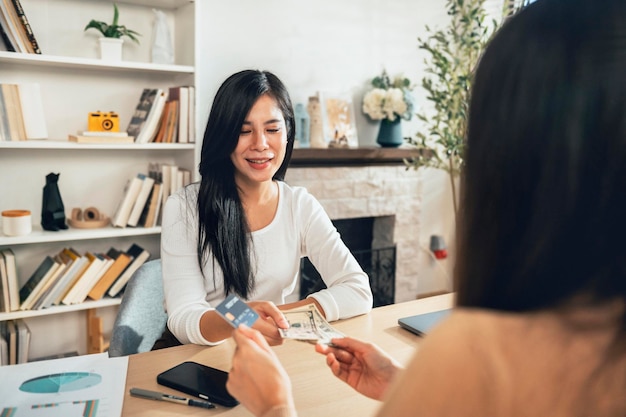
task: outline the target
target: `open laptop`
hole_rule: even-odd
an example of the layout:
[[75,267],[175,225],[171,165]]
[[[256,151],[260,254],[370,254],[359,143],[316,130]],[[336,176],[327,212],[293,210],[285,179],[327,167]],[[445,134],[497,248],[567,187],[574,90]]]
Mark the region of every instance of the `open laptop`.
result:
[[426,334],[437,324],[451,313],[452,309],[446,309],[442,310],[405,317],[398,319],[398,323],[401,327],[414,333],[420,336],[424,336]]

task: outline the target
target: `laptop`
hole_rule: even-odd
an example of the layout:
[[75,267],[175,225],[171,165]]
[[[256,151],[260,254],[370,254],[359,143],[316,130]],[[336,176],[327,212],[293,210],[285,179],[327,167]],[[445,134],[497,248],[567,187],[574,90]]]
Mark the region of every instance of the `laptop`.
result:
[[452,309],[445,309],[442,310],[405,317],[398,319],[398,324],[403,328],[417,335],[422,336],[426,334],[437,324],[451,313]]

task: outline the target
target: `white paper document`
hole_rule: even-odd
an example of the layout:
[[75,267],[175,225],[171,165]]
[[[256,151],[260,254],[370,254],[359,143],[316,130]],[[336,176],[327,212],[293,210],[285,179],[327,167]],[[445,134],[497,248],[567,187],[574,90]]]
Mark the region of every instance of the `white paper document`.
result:
[[23,364],[0,367],[0,416],[23,417],[121,417],[128,364],[128,357],[109,358],[107,353],[102,353],[57,359],[31,362]]

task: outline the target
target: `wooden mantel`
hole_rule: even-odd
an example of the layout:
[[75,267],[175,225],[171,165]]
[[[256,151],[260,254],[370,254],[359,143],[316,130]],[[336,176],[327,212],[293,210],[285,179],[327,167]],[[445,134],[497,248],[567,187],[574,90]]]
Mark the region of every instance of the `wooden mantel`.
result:
[[358,147],[360,148],[297,148],[293,150],[290,167],[328,167],[351,166],[392,165],[400,165],[404,164],[404,160],[416,155],[417,151],[409,148]]

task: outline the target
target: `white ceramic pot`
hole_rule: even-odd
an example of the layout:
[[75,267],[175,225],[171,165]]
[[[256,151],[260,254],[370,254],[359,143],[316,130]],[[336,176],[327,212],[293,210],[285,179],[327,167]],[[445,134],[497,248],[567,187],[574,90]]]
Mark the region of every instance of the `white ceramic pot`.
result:
[[32,230],[31,219],[31,212],[28,210],[6,210],[1,213],[2,219],[2,229],[5,236],[20,236],[29,234]]
[[108,38],[103,37],[99,38],[100,46],[101,59],[108,61],[122,61],[122,53],[123,39],[113,38]]

